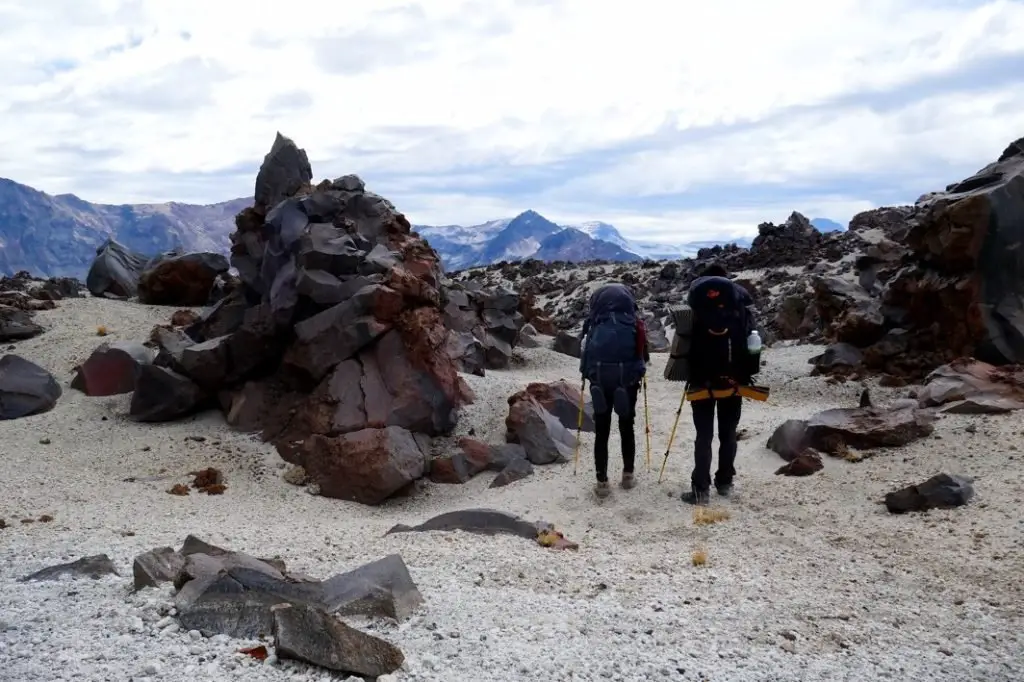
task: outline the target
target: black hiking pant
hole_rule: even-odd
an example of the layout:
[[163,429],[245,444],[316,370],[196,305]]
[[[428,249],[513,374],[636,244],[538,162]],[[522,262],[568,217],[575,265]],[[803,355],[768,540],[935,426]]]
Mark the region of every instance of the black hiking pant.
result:
[[708,491],[711,486],[712,445],[714,437],[715,414],[717,410],[719,447],[718,469],[714,477],[714,485],[718,487],[731,484],[735,475],[734,465],[737,449],[737,428],[740,420],[742,408],[742,396],[734,396],[727,398],[711,398],[691,402],[696,435],[695,442],[695,464],[691,478],[692,488],[697,491]]
[[[627,416],[619,416],[618,422],[623,462],[623,471],[627,473],[633,473],[635,461],[635,437],[634,426],[636,411],[636,406],[640,385],[639,384],[626,388],[629,398],[630,410]],[[597,482],[604,482],[608,480],[608,464],[609,456],[608,445],[610,436],[612,417],[615,412],[610,403],[606,412],[594,414],[595,427],[595,446],[594,451]],[[606,395],[610,396],[615,389],[605,389]]]

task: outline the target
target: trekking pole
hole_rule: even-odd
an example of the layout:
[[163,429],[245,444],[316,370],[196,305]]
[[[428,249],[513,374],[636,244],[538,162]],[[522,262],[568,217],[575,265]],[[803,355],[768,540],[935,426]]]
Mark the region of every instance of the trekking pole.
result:
[[645,374],[643,381],[644,404],[645,416],[646,444],[646,471],[649,472],[651,465],[651,436],[650,419],[648,398],[647,389],[647,379]]
[[581,382],[580,397],[579,401],[577,427],[574,455],[574,477],[577,473],[578,463],[582,428],[584,412],[584,392],[586,380],[584,377]]
[[688,385],[683,389],[678,409],[676,413],[675,418],[659,475],[658,482],[660,485],[663,476],[674,439],[678,424],[685,401]]

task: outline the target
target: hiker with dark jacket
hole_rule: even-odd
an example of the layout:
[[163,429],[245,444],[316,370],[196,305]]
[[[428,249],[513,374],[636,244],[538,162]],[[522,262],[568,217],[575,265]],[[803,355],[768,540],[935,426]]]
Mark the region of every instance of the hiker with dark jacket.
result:
[[[733,486],[737,448],[737,430],[742,410],[742,396],[736,392],[726,397],[715,397],[710,391],[724,391],[750,385],[760,368],[760,337],[755,341],[756,353],[748,348],[751,332],[756,330],[756,322],[753,318],[753,300],[745,289],[728,278],[727,271],[721,266],[711,265],[691,284],[687,302],[694,314],[689,353],[689,393],[709,388],[705,398],[690,400],[695,430],[694,461],[690,491],[683,493],[682,500],[691,504],[707,505],[712,482],[720,495],[728,496]],[[712,451],[716,413],[718,426],[718,469],[711,479]]]
[[591,295],[588,318],[584,321],[581,339],[581,374],[589,382],[594,412],[596,438],[594,452],[597,482],[595,492],[599,498],[607,497],[610,493],[608,478],[608,446],[613,412],[617,414],[623,463],[621,485],[625,490],[634,487],[635,441],[634,425],[638,395],[650,359],[646,331],[633,293],[624,284],[612,283],[600,287]]

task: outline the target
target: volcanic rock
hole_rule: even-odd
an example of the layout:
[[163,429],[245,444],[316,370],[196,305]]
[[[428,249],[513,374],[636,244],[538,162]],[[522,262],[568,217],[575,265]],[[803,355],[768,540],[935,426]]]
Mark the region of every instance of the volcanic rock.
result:
[[148,260],[145,256],[135,253],[113,240],[109,240],[98,248],[96,257],[91,265],[86,278],[86,285],[92,296],[114,298],[131,298],[137,294],[139,277]]
[[230,266],[227,260],[223,255],[211,253],[187,253],[185,254],[169,254],[155,258],[147,264],[139,276],[137,288],[140,302],[155,305],[204,306],[210,302],[211,296],[217,277],[227,272]]
[[76,374],[70,383],[71,387],[84,393],[89,396],[108,396],[132,392],[135,388],[137,374],[141,366],[152,363],[156,353],[138,342],[118,342],[102,343],[84,363],[76,368]]
[[0,358],[0,420],[11,420],[47,412],[53,409],[62,394],[62,389],[54,377],[43,368],[17,355],[8,354]]

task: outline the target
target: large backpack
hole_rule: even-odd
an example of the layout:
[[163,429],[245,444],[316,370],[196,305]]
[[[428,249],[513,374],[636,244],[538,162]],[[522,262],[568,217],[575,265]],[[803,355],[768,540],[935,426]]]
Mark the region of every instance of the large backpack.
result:
[[609,285],[593,295],[581,352],[581,373],[589,381],[595,412],[604,413],[612,406],[619,415],[628,415],[627,389],[639,383],[646,371],[642,345],[644,341],[640,332],[640,322],[634,298],[629,290],[619,285]]
[[673,312],[675,330],[668,363],[663,376],[670,381],[716,380],[724,376],[740,383],[748,383],[760,370],[760,353],[752,354],[747,351],[747,337],[756,327],[753,305],[745,305],[737,285],[727,278],[712,276],[698,278],[691,286],[685,305]]

